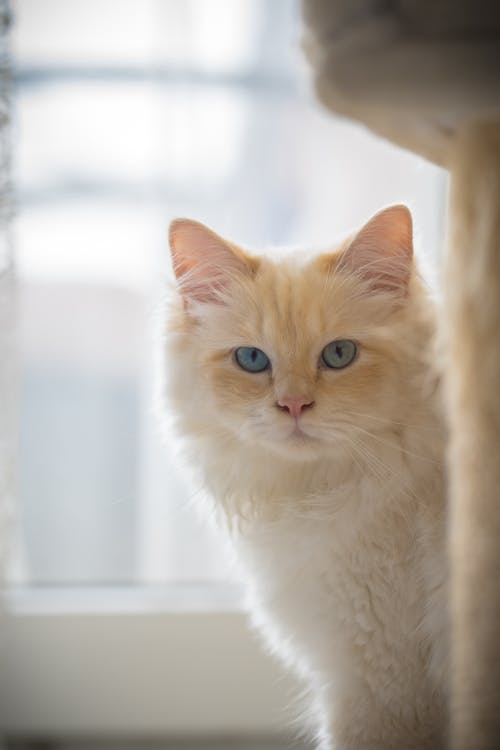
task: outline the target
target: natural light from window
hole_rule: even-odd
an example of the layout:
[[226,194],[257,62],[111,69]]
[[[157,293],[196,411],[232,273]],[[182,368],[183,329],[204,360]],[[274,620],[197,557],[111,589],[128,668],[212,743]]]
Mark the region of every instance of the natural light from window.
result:
[[379,140],[361,128],[323,113],[308,91],[305,65],[297,52],[298,7],[288,0],[119,0],[18,0],[14,33],[16,132],[15,172],[19,209],[15,227],[18,277],[20,281],[21,388],[18,543],[12,566],[12,580],[32,586],[189,585],[227,582],[231,578],[223,542],[190,508],[188,486],[175,454],[177,446],[163,447],[152,406],[161,304],[171,280],[166,238],[169,220],[178,215],[193,217],[249,247],[302,244],[325,247],[387,203],[406,201],[415,213],[417,247],[436,264],[444,196],[444,176],[438,169]]

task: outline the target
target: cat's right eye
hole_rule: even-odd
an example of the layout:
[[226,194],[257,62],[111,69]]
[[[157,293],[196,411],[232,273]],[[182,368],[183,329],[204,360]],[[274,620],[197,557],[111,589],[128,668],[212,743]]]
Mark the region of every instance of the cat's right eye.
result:
[[234,352],[234,356],[237,363],[243,370],[253,373],[259,373],[270,368],[270,361],[266,354],[258,348],[252,347],[239,347]]

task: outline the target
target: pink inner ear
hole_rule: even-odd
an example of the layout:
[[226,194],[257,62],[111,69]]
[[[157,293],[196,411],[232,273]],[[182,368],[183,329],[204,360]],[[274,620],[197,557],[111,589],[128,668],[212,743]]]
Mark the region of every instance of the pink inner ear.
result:
[[232,246],[202,224],[186,219],[178,219],[171,222],[169,237],[174,270],[180,286],[181,291],[185,298],[201,302],[217,302],[221,300],[221,290],[225,289],[236,275],[251,272],[254,260]]
[[385,209],[377,214],[358,232],[342,255],[337,266],[338,270],[345,269],[368,282],[372,289],[405,294],[410,275],[413,255],[412,224],[411,214],[405,206],[398,205]]

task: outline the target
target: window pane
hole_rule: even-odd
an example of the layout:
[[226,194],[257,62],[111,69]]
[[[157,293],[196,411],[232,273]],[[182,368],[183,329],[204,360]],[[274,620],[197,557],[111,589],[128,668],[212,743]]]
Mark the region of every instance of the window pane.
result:
[[20,0],[17,17],[17,172],[20,207],[16,228],[21,310],[22,384],[21,396],[19,548],[13,569],[16,578],[35,583],[155,583],[229,580],[229,569],[219,537],[190,509],[190,489],[176,458],[177,444],[162,445],[152,407],[162,301],[172,281],[166,244],[167,224],[175,215],[192,216],[233,239],[253,248],[275,244],[327,246],[387,203],[407,201],[414,211],[419,249],[435,262],[440,240],[444,182],[442,171],[375,138],[363,129],[324,113],[298,83],[297,4],[284,0],[271,3],[242,0],[133,1],[89,0]]

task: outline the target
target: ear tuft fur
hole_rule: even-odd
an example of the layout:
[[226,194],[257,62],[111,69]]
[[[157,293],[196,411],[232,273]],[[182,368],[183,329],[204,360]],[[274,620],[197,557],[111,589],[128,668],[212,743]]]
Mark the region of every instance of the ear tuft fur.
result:
[[412,221],[410,210],[405,205],[395,205],[379,212],[367,222],[346,247],[336,265],[336,270],[345,269],[368,282],[371,288],[375,290],[392,292],[396,294],[405,294],[410,276],[413,256]]
[[169,241],[174,270],[181,292],[186,300],[201,302],[220,302],[224,291],[235,277],[243,275],[252,276],[259,262],[200,223],[189,219],[177,219],[171,222],[169,233]]

